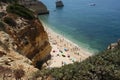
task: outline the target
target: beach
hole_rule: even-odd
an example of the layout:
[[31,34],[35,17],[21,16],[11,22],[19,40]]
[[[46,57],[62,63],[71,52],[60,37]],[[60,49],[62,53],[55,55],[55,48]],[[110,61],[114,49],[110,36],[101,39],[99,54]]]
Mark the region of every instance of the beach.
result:
[[43,25],[46,32],[47,32],[50,44],[51,44],[52,50],[50,54],[51,54],[51,60],[49,60],[48,68],[59,67],[63,66],[67,64],[71,64],[75,62],[80,62],[84,60],[90,56],[94,55],[92,54],[94,53],[91,53],[84,49],[80,47],[76,44],[64,37],[64,36],[57,33],[50,28],[44,23],[42,22]]

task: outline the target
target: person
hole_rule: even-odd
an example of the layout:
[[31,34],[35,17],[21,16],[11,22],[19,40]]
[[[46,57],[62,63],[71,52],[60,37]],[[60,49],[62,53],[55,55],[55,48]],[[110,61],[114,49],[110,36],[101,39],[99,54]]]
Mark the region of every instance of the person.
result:
[[68,53],[68,58],[70,58],[70,55]]
[[56,55],[59,56],[59,54]]
[[64,63],[63,62],[62,60],[62,67]]

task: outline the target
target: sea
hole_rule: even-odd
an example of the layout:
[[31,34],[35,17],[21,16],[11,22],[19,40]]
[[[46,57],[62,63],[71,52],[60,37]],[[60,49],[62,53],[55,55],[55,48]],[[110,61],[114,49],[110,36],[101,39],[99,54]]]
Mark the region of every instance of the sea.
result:
[[[56,8],[55,2],[58,0],[41,0],[47,7],[50,12],[50,14],[44,15],[39,15],[39,19],[44,23],[50,28],[54,30],[56,32],[62,35],[78,45],[83,48],[89,51],[94,53],[98,53],[106,49],[107,49],[108,45],[109,45],[114,42],[116,42],[119,38],[120,40],[120,0],[62,0],[64,4],[64,7],[58,8]],[[93,5],[94,4],[96,5]]]

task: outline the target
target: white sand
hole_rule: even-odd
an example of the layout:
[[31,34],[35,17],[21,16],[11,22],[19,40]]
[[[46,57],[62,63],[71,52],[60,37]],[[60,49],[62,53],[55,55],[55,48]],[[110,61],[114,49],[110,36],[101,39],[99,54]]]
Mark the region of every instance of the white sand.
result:
[[[50,54],[52,55],[52,57],[50,61],[50,65],[49,63],[48,67],[60,67],[66,64],[69,64],[77,61],[78,62],[82,61],[83,60],[84,60],[90,56],[92,56],[93,53],[91,53],[80,47],[76,44],[72,42],[66,38],[59,34],[55,32],[51,29],[45,24],[42,22],[43,25],[45,29],[48,34],[49,40],[52,47],[52,50]],[[67,51],[63,50],[65,49],[69,50]]]

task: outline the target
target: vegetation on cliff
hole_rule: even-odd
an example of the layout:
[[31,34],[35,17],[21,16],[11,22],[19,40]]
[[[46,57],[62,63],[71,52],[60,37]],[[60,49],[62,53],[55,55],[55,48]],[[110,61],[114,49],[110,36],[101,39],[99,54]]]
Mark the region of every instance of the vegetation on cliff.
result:
[[9,3],[17,3],[19,1],[17,0],[0,0],[0,2]]
[[1,20],[0,22],[0,28],[3,28],[4,26],[3,22]]
[[[30,79],[31,80],[36,80],[30,78],[33,76],[32,73],[36,72],[41,66],[44,62],[48,60],[49,54],[50,56],[51,47],[49,42],[47,33],[46,33],[42,24],[38,19],[35,19],[34,14],[34,13],[27,8],[18,4],[12,3],[10,3],[6,2],[9,4],[3,3],[2,2],[0,6],[4,8],[1,8],[0,17],[0,80],[26,80]],[[6,12],[6,8],[7,6],[7,10]],[[35,68],[36,67],[38,68]]]
[[20,17],[24,17],[23,18],[31,20],[35,18],[35,17],[32,11],[25,7],[21,5],[17,4],[12,4],[7,7],[7,11],[8,13],[12,13],[20,16]]
[[102,52],[99,54],[89,58],[86,60],[80,63],[75,62],[77,63],[67,65],[60,68],[55,68],[51,69],[43,70],[37,75],[42,76],[51,76],[57,80],[120,80],[120,47],[118,47],[112,50],[107,50],[103,52]]
[[8,24],[10,26],[16,26],[17,24],[13,19],[9,17],[5,17],[4,20],[4,22]]
[[0,31],[5,31],[5,26],[3,22],[1,20],[0,22]]

